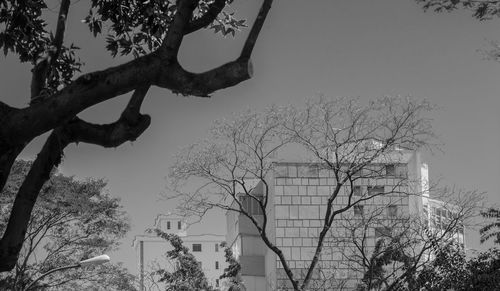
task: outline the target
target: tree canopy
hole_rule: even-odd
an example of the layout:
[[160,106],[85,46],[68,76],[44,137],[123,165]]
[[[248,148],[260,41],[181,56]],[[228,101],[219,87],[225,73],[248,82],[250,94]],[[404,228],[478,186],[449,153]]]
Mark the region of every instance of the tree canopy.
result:
[[[124,236],[129,229],[128,219],[120,204],[119,199],[111,197],[105,190],[106,184],[102,179],[90,179],[81,181],[74,178],[52,172],[49,180],[41,190],[39,200],[33,210],[33,214],[29,222],[19,259],[13,271],[0,275],[1,287],[7,290],[22,290],[42,274],[55,268],[75,264],[82,260],[109,252],[118,246],[118,240]],[[81,290],[82,286],[96,290],[133,290],[134,278],[121,265],[113,264],[106,264],[99,266],[56,272],[37,282],[37,286],[50,287],[56,290]],[[4,231],[9,217],[9,212],[18,190],[32,163],[18,160],[14,165],[6,186],[0,197],[0,233]]]
[[[218,90],[234,86],[250,78],[252,74],[251,55],[273,0],[264,0],[238,57],[234,60],[200,73],[189,72],[178,62],[178,54],[185,35],[206,28],[223,35],[233,35],[247,23],[228,8],[234,0],[186,0],[116,1],[94,0],[88,2],[88,13],[84,20],[93,36],[104,35],[106,40],[104,47],[113,57],[130,55],[134,58],[117,66],[79,75],[83,65],[77,54],[81,43],[69,44],[64,41],[70,10],[73,4],[70,0],[60,0],[57,22],[52,25],[47,19],[48,1],[38,0],[26,1],[0,0],[0,48],[6,54],[16,54],[20,62],[31,64],[30,96],[26,98],[28,105],[22,108],[15,108],[0,100],[0,190],[4,187],[15,159],[33,139],[47,132],[51,132],[17,193],[6,229],[0,241],[0,271],[9,271],[15,266],[30,219],[30,215],[39,192],[54,167],[60,164],[64,149],[69,144],[82,142],[108,147],[117,147],[125,142],[135,140],[150,126],[151,117],[141,113],[141,106],[150,86],[158,86],[178,94],[206,97]],[[102,102],[132,92],[130,99],[117,121],[107,124],[97,124],[78,118],[79,113]]]

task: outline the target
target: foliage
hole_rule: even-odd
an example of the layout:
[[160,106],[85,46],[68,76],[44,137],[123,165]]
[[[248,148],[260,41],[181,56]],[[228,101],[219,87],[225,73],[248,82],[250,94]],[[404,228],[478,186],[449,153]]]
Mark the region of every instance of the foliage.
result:
[[481,253],[477,256],[467,260],[463,249],[458,246],[452,244],[448,244],[440,247],[436,252],[436,257],[429,266],[427,266],[420,272],[418,277],[419,287],[425,290],[449,290],[451,289],[459,291],[474,290],[500,290],[500,252],[497,248]]
[[167,251],[166,255],[168,259],[174,262],[173,270],[161,269],[156,271],[156,274],[160,276],[159,282],[166,284],[166,290],[171,291],[179,291],[202,290],[210,291],[214,289],[209,285],[200,264],[190,252],[188,248],[184,246],[182,241],[177,235],[165,233],[159,229],[154,229],[153,231],[157,236],[162,238],[169,242],[174,249]]
[[[437,245],[432,249],[433,257],[419,269],[414,271],[414,275],[396,283],[384,286],[373,284],[368,289],[366,284],[358,286],[358,290],[406,290],[410,291],[423,290],[433,291],[446,290],[466,291],[471,290],[500,290],[500,250],[494,249],[481,253],[476,257],[467,259],[464,249],[452,241],[441,245]],[[366,272],[363,283],[370,277]]]
[[481,214],[484,218],[495,221],[491,222],[485,226],[480,229],[481,241],[482,244],[488,240],[493,239],[495,244],[500,244],[500,210],[492,208],[491,208],[486,211],[481,213]]
[[473,258],[472,260],[468,261],[467,268],[470,273],[470,277],[469,278],[470,282],[468,286],[463,290],[500,290],[500,250],[495,248],[489,250],[485,252],[480,253],[477,258]]
[[487,1],[465,0],[417,0],[417,2],[424,4],[424,9],[431,9],[437,12],[452,11],[460,8],[470,10],[473,12],[473,17],[481,20],[485,20],[500,16],[500,1],[495,0]]
[[220,277],[220,279],[226,279],[225,283],[229,291],[244,291],[245,289],[243,285],[243,281],[242,281],[240,273],[241,269],[241,266],[234,256],[232,249],[228,247],[226,242],[222,242],[220,246],[224,248],[226,263],[227,261],[228,265],[224,270],[224,273]]
[[[106,33],[106,49],[114,56],[131,54],[136,57],[152,52],[160,46],[172,21],[177,10],[177,1],[164,1],[160,0],[142,1],[114,1],[94,0],[83,22],[87,24],[90,32],[95,36]],[[28,62],[34,65],[48,57],[52,50],[56,49],[53,45],[55,36],[47,30],[48,24],[44,16],[44,12],[47,8],[47,3],[41,0],[29,1],[14,1],[2,0],[0,4],[0,47],[6,55],[10,52],[18,55],[21,62]],[[75,54],[80,48],[72,44],[68,46],[62,46],[60,56],[49,74],[48,87],[53,94],[60,85],[68,85],[72,80],[75,74],[80,71],[83,64]],[[224,36],[230,34],[234,36],[235,32],[246,26],[245,20],[236,18],[234,13],[224,11],[207,27],[216,33],[220,33]],[[203,0],[199,2],[193,21],[198,19],[208,11],[211,0]]]
[[[24,286],[42,274],[52,269],[63,266],[71,265],[81,260],[108,252],[118,247],[118,240],[124,236],[129,229],[129,222],[117,198],[113,198],[105,192],[106,183],[101,179],[90,179],[82,181],[53,172],[49,180],[42,189],[39,200],[34,210],[29,225],[20,258],[14,270],[1,276],[6,289],[15,289]],[[39,285],[62,290],[75,290],[79,286],[87,286],[92,289],[101,286],[108,286],[108,290],[112,290],[111,282],[121,285],[113,286],[117,290],[133,290],[132,284],[133,279],[124,268],[118,265],[105,265],[94,268],[57,272],[40,281]],[[11,175],[4,190],[0,197],[0,233],[5,230],[13,199],[32,163],[20,160],[14,164]],[[106,280],[107,284],[102,285]]]
[[[0,46],[6,56],[10,52],[18,55],[21,62],[28,62],[34,65],[52,57],[49,55],[54,53],[56,49],[53,44],[54,42],[54,35],[50,32],[46,30],[47,24],[43,17],[43,9],[47,9],[46,3],[40,0],[30,1],[5,1],[0,1]],[[76,51],[80,49],[73,44],[67,45],[61,45],[59,53],[60,57],[53,61],[53,65],[47,75],[47,88],[44,94],[51,94],[55,92],[59,86],[65,86],[71,83],[75,73],[79,72],[83,64],[76,55]]]
[[[118,53],[125,55],[132,54],[136,57],[156,50],[161,44],[172,22],[177,9],[177,1],[163,1],[159,0],[145,1],[112,1],[94,0],[89,13],[84,20],[88,25],[89,29],[95,36],[102,33],[102,29],[106,22],[110,24],[106,38],[108,51],[115,57]],[[235,32],[241,28],[246,26],[245,21],[235,18],[235,14],[223,11],[208,27],[216,33],[220,33],[224,36],[230,34],[234,36]],[[198,6],[193,16],[195,21],[208,12],[209,8],[209,4],[213,2],[209,0],[203,0],[198,2]],[[227,5],[233,0],[227,0]]]
[[[450,12],[459,9],[463,9],[472,11],[472,16],[481,21],[490,20],[494,18],[500,17],[500,1],[496,0],[481,1],[471,0],[415,0],[419,3],[423,4],[424,10],[433,10],[437,12]],[[490,41],[491,49],[487,50],[481,50],[485,57],[493,60],[500,61],[500,44],[496,41]]]

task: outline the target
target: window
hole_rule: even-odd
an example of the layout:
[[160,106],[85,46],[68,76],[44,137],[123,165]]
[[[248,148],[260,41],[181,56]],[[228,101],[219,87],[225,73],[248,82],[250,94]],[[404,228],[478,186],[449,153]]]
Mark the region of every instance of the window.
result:
[[354,215],[357,216],[363,216],[363,205],[356,205],[353,207],[354,211]]
[[182,224],[182,223],[183,222],[179,221],[178,222],[177,226],[180,231]]
[[170,230],[171,229],[171,225],[170,221],[167,221],[167,229]]
[[362,196],[362,191],[361,186],[354,186],[353,189],[353,196]]
[[193,252],[201,252],[202,250],[202,245],[200,244],[193,244],[192,247]]
[[396,217],[397,215],[397,206],[395,205],[389,205],[387,209],[387,213],[388,217]]
[[216,287],[219,287],[219,279],[216,279]]
[[384,192],[384,186],[368,186],[368,193],[370,196],[383,194]]
[[215,261],[215,269],[218,270],[219,268],[219,262],[217,261]]
[[254,198],[258,198],[257,199],[260,201],[264,200],[262,196],[257,196],[253,197],[249,196],[240,196],[239,199],[241,203],[243,209],[252,215],[262,215],[263,213],[258,201]]
[[216,243],[215,246],[215,252],[218,252],[219,250],[219,244]]
[[387,164],[389,165],[385,165],[385,168],[386,176],[395,176],[396,174],[396,168],[394,164]]
[[391,236],[391,229],[388,227],[376,227],[375,230],[375,239],[377,239],[381,238],[386,237],[386,238]]

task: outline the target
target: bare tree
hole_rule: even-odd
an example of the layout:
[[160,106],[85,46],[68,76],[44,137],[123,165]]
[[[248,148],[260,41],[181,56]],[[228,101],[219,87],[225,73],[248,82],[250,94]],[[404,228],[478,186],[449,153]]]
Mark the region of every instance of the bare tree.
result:
[[[398,197],[416,193],[407,176],[401,175],[393,185],[384,190],[373,189],[358,196],[355,185],[357,180],[385,178],[384,163],[402,158],[408,151],[428,146],[433,138],[430,123],[425,114],[432,109],[428,103],[415,101],[408,98],[386,97],[363,105],[358,99],[341,98],[312,100],[303,108],[289,107],[281,108],[273,107],[262,113],[248,112],[232,121],[222,121],[215,126],[210,139],[191,146],[179,155],[177,161],[170,174],[173,182],[173,189],[183,201],[180,209],[183,213],[202,215],[211,207],[217,207],[244,215],[256,228],[263,242],[278,258],[293,290],[306,290],[318,265],[325,241],[332,234],[330,230],[336,219],[354,207],[379,196],[393,196]],[[314,253],[302,276],[293,272],[288,263],[289,259],[269,236],[275,224],[268,217],[272,203],[271,189],[274,185],[273,172],[279,155],[287,152],[304,156],[314,167],[331,172],[335,185],[322,209],[320,231],[314,242]]]
[[[13,206],[9,222],[0,242],[0,271],[8,271],[14,267],[20,251],[32,209],[42,186],[47,180],[52,169],[60,164],[63,151],[68,144],[83,142],[108,147],[115,147],[138,138],[150,125],[150,116],[140,113],[141,106],[150,86],[158,86],[179,94],[206,97],[218,90],[234,86],[252,77],[251,54],[273,0],[264,0],[239,56],[235,60],[201,73],[193,73],[184,69],[177,59],[184,36],[206,27],[223,34],[233,34],[246,23],[224,10],[233,0],[126,1],[90,1],[90,11],[85,20],[94,36],[105,32],[102,27],[107,25],[106,48],[113,56],[131,54],[136,58],[121,65],[85,74],[74,80],[75,74],[80,71],[82,64],[76,56],[77,46],[63,44],[69,10],[72,4],[70,0],[60,1],[59,17],[53,32],[49,31],[44,11],[47,7],[46,1],[0,1],[0,47],[6,53],[18,54],[20,62],[30,62],[33,66],[29,105],[23,108],[14,108],[0,101],[0,189],[3,189],[13,163],[19,154],[34,138],[52,130],[18,193]],[[133,91],[129,102],[116,122],[108,124],[94,124],[76,117],[80,112],[108,100]]]

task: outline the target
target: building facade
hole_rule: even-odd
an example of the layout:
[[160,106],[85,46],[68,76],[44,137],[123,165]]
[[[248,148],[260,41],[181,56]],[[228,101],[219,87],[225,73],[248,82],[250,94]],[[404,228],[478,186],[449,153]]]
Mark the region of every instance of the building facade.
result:
[[[359,203],[338,217],[334,222],[325,243],[325,250],[321,256],[313,277],[323,286],[317,290],[353,290],[363,277],[363,272],[355,269],[356,255],[351,249],[342,246],[353,232],[346,228],[346,224],[364,226],[368,214],[376,213],[376,219],[380,222],[364,228],[363,243],[368,250],[373,249],[378,238],[384,236],[388,229],[385,222],[394,220],[398,217],[427,214],[428,218],[427,223],[437,225],[437,215],[453,215],[440,210],[444,205],[429,197],[427,164],[422,163],[419,152],[399,149],[397,153],[390,158],[377,161],[367,167],[353,183],[351,192],[351,186],[343,186],[335,200],[334,210],[349,204],[349,199],[360,199],[380,193],[381,195]],[[328,199],[337,185],[333,171],[316,164],[300,162],[276,162],[274,166],[274,172],[266,178],[269,188],[269,202],[266,213],[269,222],[267,232],[270,241],[282,251],[295,277],[302,278],[313,257],[318,236],[322,228]],[[241,275],[247,290],[290,290],[291,286],[278,257],[264,244],[255,227],[244,215],[229,211],[227,215],[227,241],[242,266]],[[240,197],[241,204],[257,219],[262,219],[261,211],[252,200]],[[262,182],[254,182],[255,186],[251,193],[257,197],[264,191]],[[459,238],[463,244],[463,231]],[[310,290],[314,290],[313,282]],[[376,172],[377,176],[369,174]]]
[[[189,249],[190,251],[200,263],[209,283],[213,287],[223,289],[221,280],[219,278],[227,266],[224,255],[224,250],[220,245],[225,239],[225,235],[199,234],[190,236],[187,232],[187,225],[181,217],[170,215],[159,215],[155,222],[155,227],[160,229],[164,232],[178,235],[183,240],[183,245]],[[163,286],[155,281],[152,273],[160,268],[171,269],[175,267],[175,263],[166,259],[165,253],[173,248],[170,243],[154,235],[139,235],[134,238],[133,244],[136,254],[138,265],[138,271],[141,291],[149,291],[164,290]]]

